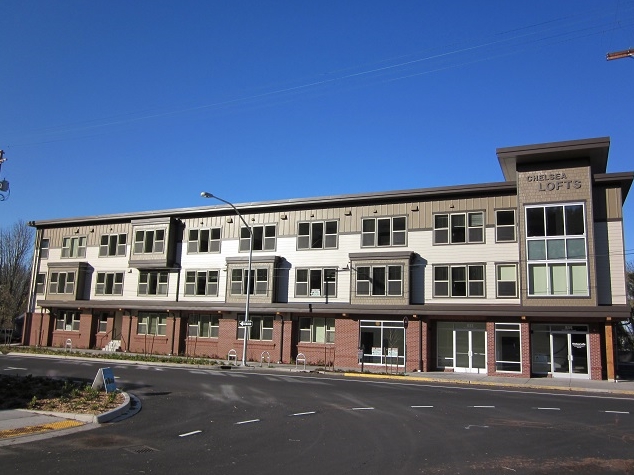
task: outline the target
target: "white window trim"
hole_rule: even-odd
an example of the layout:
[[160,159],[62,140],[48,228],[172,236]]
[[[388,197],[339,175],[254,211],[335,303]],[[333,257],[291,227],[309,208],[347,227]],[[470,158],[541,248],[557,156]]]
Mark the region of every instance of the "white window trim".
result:
[[[339,224],[338,220],[319,220],[317,221],[303,221],[298,223],[297,242],[297,250],[307,250],[330,249],[338,249],[338,242]],[[322,235],[322,245],[318,247],[312,245],[313,240],[314,226],[318,224],[323,224]],[[336,229],[335,233],[327,233],[327,227],[329,223],[335,223]],[[308,225],[309,234],[300,234],[300,225]],[[300,242],[305,236],[308,240],[308,246],[301,246]],[[331,241],[334,239],[334,245],[327,245],[329,236]]]
[[[432,294],[434,298],[447,298],[454,299],[467,298],[471,299],[486,298],[486,264],[482,263],[470,263],[466,264],[440,264],[432,266]],[[465,268],[465,279],[466,295],[452,295],[453,282],[452,277],[452,268]],[[483,280],[471,280],[469,277],[469,267],[482,267]],[[479,294],[471,295],[470,288],[470,282],[482,282],[483,291],[482,295]],[[435,270],[438,268],[447,268],[448,280],[441,280],[437,281],[435,277]],[[447,282],[447,295],[439,295],[436,291],[436,282]]]
[[[472,244],[482,244],[486,242],[486,230],[485,211],[479,210],[469,211],[450,213],[435,213],[432,218],[433,226],[433,245],[449,245]],[[454,242],[452,238],[452,218],[457,217],[458,216],[464,216],[464,226],[465,240]],[[470,215],[474,215],[480,213],[482,221],[482,226],[470,226],[469,221]],[[481,229],[482,240],[470,240],[469,231],[473,229]],[[436,216],[447,216],[447,227],[436,227]],[[447,234],[447,242],[436,240],[436,232],[441,230],[446,230]]]
[[[220,273],[217,269],[209,269],[199,270],[191,269],[185,271],[185,275],[184,296],[218,296]],[[197,293],[199,274],[204,274],[205,282],[205,293],[201,294]],[[209,280],[213,273],[215,276],[215,282]],[[195,281],[191,282],[189,280],[192,273]],[[189,290],[193,284],[194,291],[192,293]],[[209,290],[215,287],[215,291],[210,292]]]
[[[355,274],[355,292],[357,297],[364,298],[380,297],[393,298],[402,297],[404,293],[403,285],[404,281],[404,267],[402,264],[368,265],[363,264],[357,266]],[[385,269],[385,293],[381,294],[374,294],[373,277],[374,279],[374,270],[379,268]],[[390,279],[389,273],[390,267],[396,267],[400,268],[400,279]],[[369,268],[370,270],[368,279],[359,280],[359,270],[361,268]],[[400,282],[400,292],[397,294],[392,294],[389,290],[390,284],[395,282]],[[369,288],[368,293],[359,293],[358,282],[368,282]]]
[[[518,265],[515,263],[496,263],[495,267],[496,287],[496,297],[500,299],[515,299],[519,297],[518,269]],[[499,280],[499,274],[498,269],[501,267],[511,267],[511,265],[514,269],[515,280],[513,281],[515,285],[515,293],[513,296],[505,295],[500,295],[499,288],[499,282],[512,282],[507,280]]]
[[[206,228],[202,228],[190,229],[187,234],[187,254],[197,254],[220,253],[221,247],[221,227],[208,227]],[[201,250],[203,239],[202,233],[206,231],[208,232],[207,246],[208,250],[207,251]],[[217,232],[218,238],[213,238],[214,232]],[[192,240],[192,233],[196,233],[196,237]]]
[[[320,268],[316,267],[310,268],[305,268],[301,267],[296,269],[295,276],[295,297],[317,298],[336,297],[337,291],[337,267],[326,267]],[[320,282],[321,286],[319,295],[312,295],[312,291],[310,287],[311,271],[319,271],[321,274]],[[299,271],[305,271],[307,274],[307,281],[300,281],[298,275]],[[306,284],[307,293],[298,293],[298,284]],[[327,281],[326,271],[331,271],[334,276],[334,281]],[[326,292],[329,283],[333,283],[334,290],[332,293]]]
[[[525,236],[527,295],[530,298],[585,298],[590,296],[590,284],[588,250],[588,230],[586,210],[586,204],[583,202],[564,202],[560,203],[552,203],[536,205],[526,205],[524,209],[525,227],[526,234],[528,230],[528,209],[543,208],[545,216],[547,208],[564,207],[564,234],[560,235],[548,236],[545,229],[544,236]],[[566,246],[567,239],[583,239],[585,258],[548,258],[548,241],[564,240],[564,250]],[[583,214],[584,233],[581,235],[567,235],[565,232],[565,208],[571,206],[582,206]],[[531,269],[536,266],[545,266],[546,272],[546,293],[531,293],[530,283],[531,281]],[[585,288],[588,290],[584,293],[572,293],[571,282],[571,268],[576,265],[585,265]],[[555,266],[561,266],[565,267],[566,273],[566,294],[554,294],[551,276],[551,269]],[[529,242],[544,241],[546,255],[545,259],[535,259],[529,260]]]

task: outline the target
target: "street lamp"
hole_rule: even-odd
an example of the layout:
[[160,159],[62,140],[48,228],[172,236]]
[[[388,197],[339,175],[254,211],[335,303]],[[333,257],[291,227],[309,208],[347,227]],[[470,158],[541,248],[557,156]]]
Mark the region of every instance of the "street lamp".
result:
[[246,295],[246,299],[245,312],[243,324],[244,333],[242,361],[242,366],[246,366],[247,340],[247,333],[249,329],[248,323],[249,321],[249,311],[251,287],[252,258],[253,244],[253,232],[252,228],[245,220],[240,212],[232,203],[210,193],[202,191],[201,193],[201,197],[206,198],[214,198],[230,206],[231,206],[248,231],[250,236],[249,247],[248,268],[247,272]]

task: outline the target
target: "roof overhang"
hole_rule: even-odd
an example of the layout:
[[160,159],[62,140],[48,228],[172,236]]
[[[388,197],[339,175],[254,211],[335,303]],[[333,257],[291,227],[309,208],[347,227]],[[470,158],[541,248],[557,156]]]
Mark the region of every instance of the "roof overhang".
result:
[[503,148],[495,150],[506,181],[516,181],[516,174],[517,166],[521,165],[565,160],[570,159],[589,159],[593,174],[606,172],[610,140],[608,136],[588,139],[537,144]]

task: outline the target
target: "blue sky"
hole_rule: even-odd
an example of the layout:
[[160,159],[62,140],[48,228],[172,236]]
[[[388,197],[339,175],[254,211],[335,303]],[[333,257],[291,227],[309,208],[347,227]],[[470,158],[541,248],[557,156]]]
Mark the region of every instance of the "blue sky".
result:
[[[0,146],[7,158],[0,175],[10,181],[11,197],[0,205],[3,226],[13,222],[209,205],[198,196],[205,189],[234,203],[503,181],[495,151],[500,147],[607,136],[612,138],[608,172],[634,171],[634,135],[632,131],[634,58],[606,62],[606,53],[634,47],[634,0],[617,0],[396,2],[364,0],[332,1],[70,1],[3,0],[0,4]],[[626,204],[626,254],[634,260],[634,189]]]

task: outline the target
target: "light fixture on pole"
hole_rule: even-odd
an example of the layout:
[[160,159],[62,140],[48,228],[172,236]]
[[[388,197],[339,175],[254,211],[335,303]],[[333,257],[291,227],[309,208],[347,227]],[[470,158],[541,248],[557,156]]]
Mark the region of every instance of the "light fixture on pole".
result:
[[235,212],[249,232],[249,250],[247,276],[246,291],[246,299],[244,321],[242,322],[243,330],[243,343],[242,366],[246,366],[247,343],[248,337],[248,333],[250,330],[249,311],[251,287],[252,260],[253,242],[253,231],[250,225],[245,220],[237,208],[230,202],[210,193],[202,191],[201,193],[201,197],[206,198],[213,198],[230,206]]

